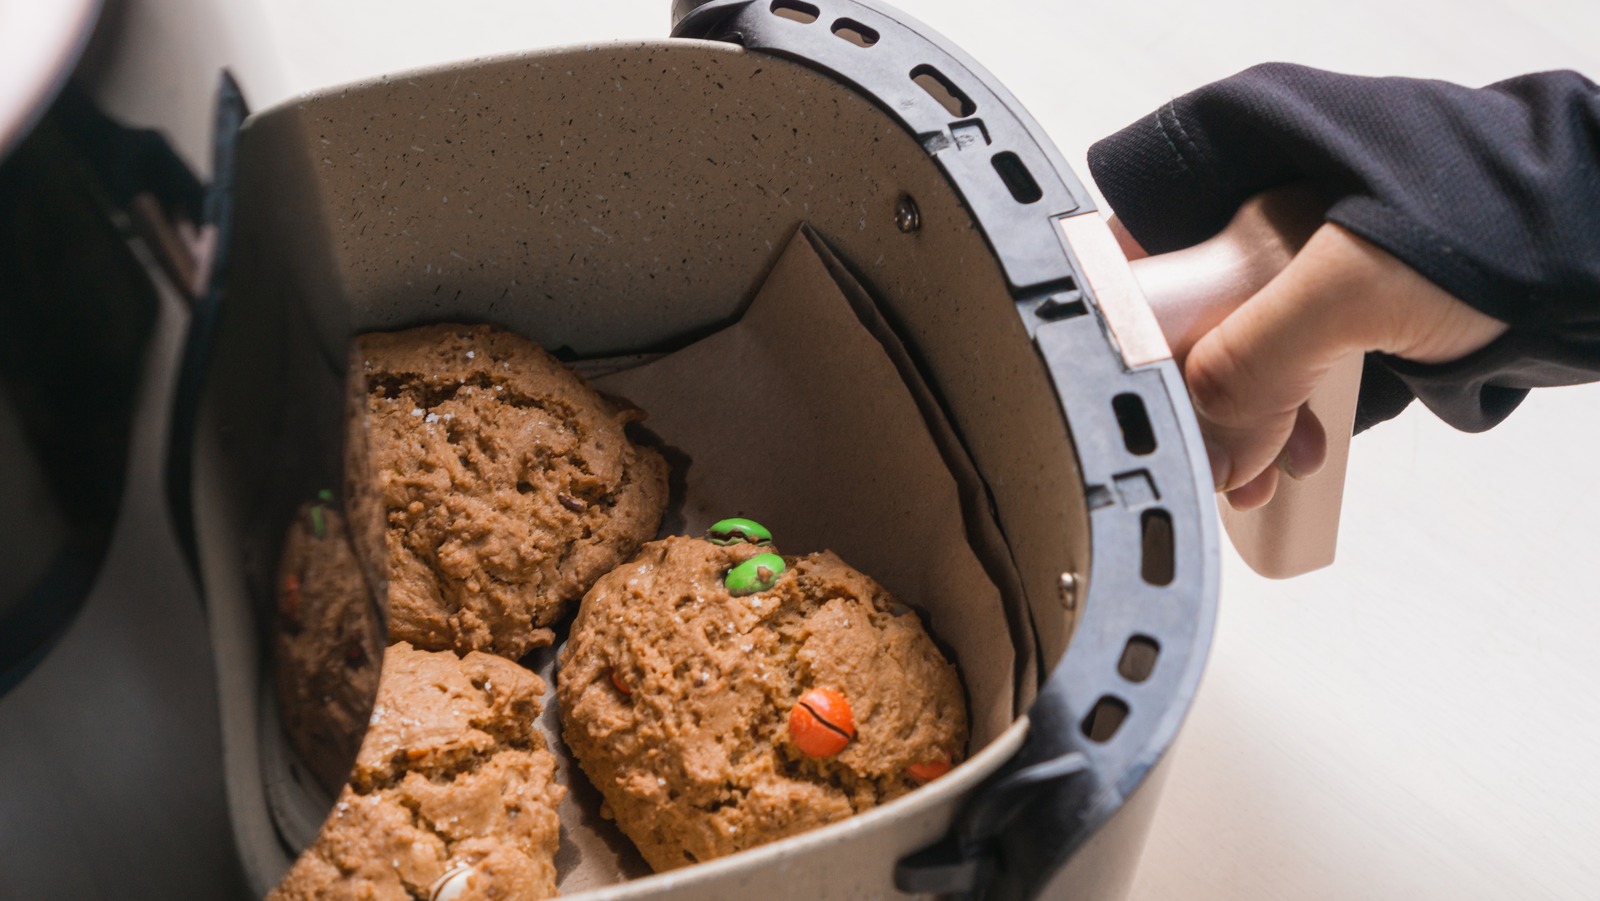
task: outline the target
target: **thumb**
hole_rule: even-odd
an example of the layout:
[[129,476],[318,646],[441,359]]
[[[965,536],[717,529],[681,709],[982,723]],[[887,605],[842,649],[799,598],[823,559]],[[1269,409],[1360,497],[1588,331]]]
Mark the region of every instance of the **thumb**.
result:
[[1282,453],[1291,454],[1290,471],[1301,477],[1320,468],[1324,446],[1314,422],[1295,427],[1304,403],[1335,363],[1368,341],[1371,324],[1367,316],[1373,295],[1359,239],[1335,225],[1323,225],[1277,276],[1196,343],[1185,364],[1185,375],[1205,436],[1216,488],[1231,491],[1249,485],[1262,503],[1272,492],[1272,484],[1263,476]]

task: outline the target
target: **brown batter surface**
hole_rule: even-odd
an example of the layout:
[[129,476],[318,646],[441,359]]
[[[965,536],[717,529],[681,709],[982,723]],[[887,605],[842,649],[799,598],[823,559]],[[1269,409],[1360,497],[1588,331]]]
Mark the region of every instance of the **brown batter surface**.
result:
[[609,402],[531,340],[491,326],[436,325],[358,337],[352,356],[352,372],[365,376],[366,474],[377,486],[387,516],[386,542],[390,637],[430,649],[484,650],[514,658],[553,641],[549,626],[603,574],[630,556],[656,532],[667,500],[667,467],[659,452],[630,443],[623,426],[644,414]]
[[566,791],[554,782],[556,761],[534,727],[545,682],[513,662],[483,653],[425,652],[402,642],[388,648],[370,726],[352,776],[316,840],[268,899],[357,899],[405,901],[427,897],[434,882],[460,864],[475,867],[460,899],[546,898],[556,896],[557,807]]
[[370,705],[377,686],[382,645],[380,623],[349,540],[345,520],[327,501],[302,506],[286,535],[280,562],[277,589],[278,606],[275,639],[277,695],[284,729],[296,751],[331,795],[345,783],[367,725]]
[[[731,597],[722,580],[732,565],[771,549],[742,544],[722,548],[700,539],[675,537],[647,544],[633,559],[602,578],[585,597],[561,657],[557,683],[564,739],[602,795],[617,823],[656,870],[668,870],[732,853],[848,817],[908,792],[921,783],[906,768],[946,757],[958,761],[968,737],[961,681],[911,611],[901,607],[881,587],[828,552],[786,559],[787,568],[770,590],[745,597]],[[830,688],[847,697],[855,718],[856,737],[836,756],[819,758],[803,755],[789,736],[788,715],[801,695],[814,688]]]

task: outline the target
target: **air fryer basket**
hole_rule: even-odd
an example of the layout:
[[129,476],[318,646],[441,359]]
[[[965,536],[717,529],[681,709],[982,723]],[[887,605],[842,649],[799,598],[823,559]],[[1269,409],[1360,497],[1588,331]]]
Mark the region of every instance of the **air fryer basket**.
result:
[[987,897],[1118,897],[1127,887],[1156,797],[1157,770],[1191,702],[1210,639],[1217,591],[1217,537],[1199,435],[1175,366],[1121,346],[1063,223],[1097,215],[1085,191],[1027,113],[976,64],[903,13],[851,0],[718,0],[678,6],[673,40],[548,51],[400,75],[300,99],[247,119],[220,173],[234,200],[226,263],[197,315],[182,389],[193,408],[173,440],[176,510],[202,581],[218,655],[231,805],[242,856],[263,887],[285,866],[262,777],[256,625],[278,536],[296,501],[339,479],[343,367],[350,334],[429,321],[492,320],[582,359],[673,347],[731,320],[763,276],[777,241],[809,222],[869,290],[905,344],[982,477],[1009,553],[1021,658],[1015,723],[948,776],[901,800],[839,824],[721,860],[601,889],[594,898],[845,897],[932,893]]

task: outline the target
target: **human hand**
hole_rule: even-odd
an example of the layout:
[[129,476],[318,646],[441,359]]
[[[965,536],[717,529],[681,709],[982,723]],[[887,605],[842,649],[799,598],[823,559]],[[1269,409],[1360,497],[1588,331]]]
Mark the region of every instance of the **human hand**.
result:
[[1276,491],[1280,472],[1301,479],[1320,470],[1326,453],[1326,435],[1304,404],[1334,364],[1352,352],[1379,351],[1424,364],[1450,362],[1484,347],[1507,330],[1507,325],[1466,305],[1381,249],[1334,223],[1321,225],[1275,278],[1196,342],[1183,365],[1209,455],[1215,486],[1236,509],[1247,510],[1266,504]]
[[1325,222],[1291,267],[1196,344],[1186,369],[1220,489],[1236,507],[1253,508],[1271,499],[1282,471],[1304,476],[1321,465],[1325,443],[1301,405],[1335,358],[1376,349],[1422,364],[1449,363],[1482,348],[1512,327],[1505,346],[1439,373],[1404,371],[1369,356],[1367,369],[1382,379],[1363,392],[1356,422],[1370,425],[1395,415],[1417,396],[1449,425],[1480,432],[1505,419],[1532,387],[1588,382],[1600,377],[1595,338],[1600,211],[1600,87],[1576,72],[1533,73],[1477,89],[1435,80],[1352,76],[1285,64],[1263,64],[1178,97],[1089,148],[1089,167],[1110,208],[1158,259],[1208,241],[1254,196],[1280,185],[1303,181],[1319,196]]

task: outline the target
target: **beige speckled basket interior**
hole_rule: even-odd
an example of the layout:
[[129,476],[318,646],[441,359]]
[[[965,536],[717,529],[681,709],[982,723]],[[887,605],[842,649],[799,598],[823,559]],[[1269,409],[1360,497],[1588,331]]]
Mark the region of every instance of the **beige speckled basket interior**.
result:
[[[736,317],[797,225],[809,222],[871,292],[913,356],[990,491],[994,515],[1009,539],[1006,616],[1021,645],[1012,727],[975,743],[964,766],[920,791],[854,819],[725,859],[586,892],[584,898],[746,898],[894,897],[893,863],[943,834],[962,799],[1020,746],[1027,722],[1020,716],[1047,664],[1063,655],[1074,620],[1058,599],[1058,574],[1083,570],[1088,557],[1082,483],[1053,389],[1014,309],[997,263],[963,206],[920,145],[866,98],[799,65],[716,42],[672,41],[555,50],[395,76],[299,99],[253,117],[242,136],[238,167],[238,229],[225,303],[236,311],[217,345],[239,355],[245,380],[210,390],[200,415],[238,446],[196,455],[196,514],[214,629],[251,648],[248,575],[261,564],[241,557],[255,483],[242,476],[254,440],[268,447],[287,429],[335,441],[337,421],[307,410],[304,422],[240,408],[237,400],[302,378],[308,362],[340,366],[350,333],[434,321],[491,320],[584,358],[675,347]],[[268,812],[268,790],[234,774],[260,771],[256,710],[224,709],[233,816],[246,867],[259,888],[272,885],[287,865]],[[912,235],[895,227],[895,206],[902,194],[916,198],[923,227]],[[304,319],[288,321],[282,312],[287,296],[304,300]],[[224,696],[257,698],[255,686],[223,686]]]

